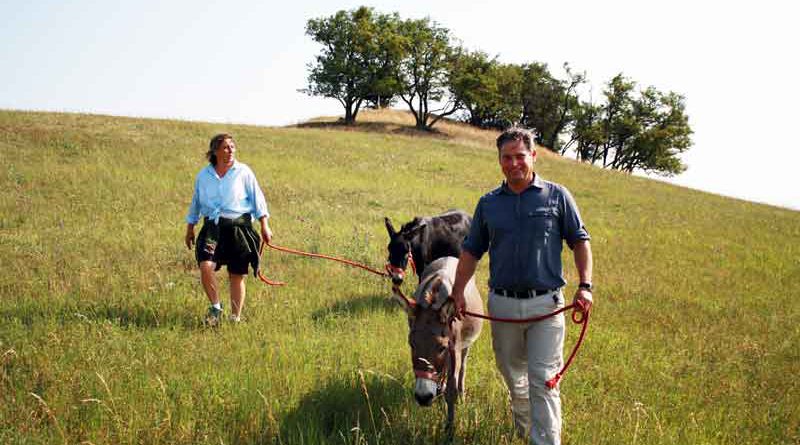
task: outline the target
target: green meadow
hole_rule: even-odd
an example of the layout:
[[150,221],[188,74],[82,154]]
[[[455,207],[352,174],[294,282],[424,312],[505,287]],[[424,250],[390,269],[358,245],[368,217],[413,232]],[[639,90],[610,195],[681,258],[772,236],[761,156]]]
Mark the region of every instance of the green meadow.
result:
[[[490,135],[475,143],[443,134],[430,137],[371,124],[366,132],[333,127],[275,128],[67,114],[0,111],[0,389],[0,444],[444,444],[444,400],[425,410],[415,405],[405,314],[391,299],[387,280],[340,264],[267,251],[264,274],[289,285],[272,289],[249,277],[244,323],[212,329],[202,326],[207,305],[192,252],[183,245],[184,220],[196,172],[203,166],[209,137],[224,130],[236,135],[239,159],[253,168],[268,199],[276,245],[335,255],[382,267],[387,239],[383,216],[399,223],[452,208],[472,210],[479,197],[502,180]],[[553,156],[541,156],[536,169],[543,177],[566,185],[574,194],[593,239],[596,293],[587,340],[561,384],[565,444],[798,444],[800,436],[800,212],[730,199],[588,166]],[[466,399],[457,407],[455,444],[516,444],[502,380],[494,365],[488,323],[469,359]],[[565,252],[569,296],[577,285],[571,257]],[[568,353],[579,328],[568,322]],[[220,273],[223,300],[228,308],[226,275]],[[477,282],[486,283],[487,263],[482,261]]]

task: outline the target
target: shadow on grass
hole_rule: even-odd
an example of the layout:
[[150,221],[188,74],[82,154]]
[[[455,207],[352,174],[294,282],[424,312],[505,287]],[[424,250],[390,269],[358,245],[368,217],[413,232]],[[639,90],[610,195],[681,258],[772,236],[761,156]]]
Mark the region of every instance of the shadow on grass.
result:
[[326,307],[314,311],[311,316],[314,321],[321,321],[344,317],[355,317],[376,312],[393,313],[400,313],[402,310],[396,301],[388,295],[382,294],[380,295],[356,296],[349,299],[338,301]]
[[134,305],[130,306],[110,305],[94,305],[84,308],[85,312],[80,313],[90,320],[99,321],[107,320],[122,327],[152,328],[175,327],[181,327],[185,329],[194,329],[203,328],[203,318],[205,314],[198,311],[194,312],[178,307],[167,309],[160,307]]
[[[287,413],[280,425],[280,435],[282,443],[347,444],[433,444],[444,443],[443,411],[436,409],[426,409],[419,417],[417,411],[423,410],[415,405],[410,388],[404,387],[401,382],[388,375],[382,375],[366,371],[358,371],[342,377],[305,396],[294,410]],[[425,420],[421,422],[414,422],[417,417]]]
[[55,320],[60,324],[87,323],[102,323],[107,322],[124,327],[151,328],[180,327],[186,329],[192,329],[203,328],[203,313],[193,313],[181,307],[177,307],[167,309],[141,304],[134,304],[128,305],[77,302],[73,304],[48,305],[36,304],[25,304],[14,306],[0,306],[0,318],[7,320],[17,320],[25,326],[31,326],[38,322],[49,320]]
[[297,128],[330,129],[348,131],[354,131],[374,133],[402,135],[416,137],[436,138],[446,140],[451,139],[451,136],[435,128],[428,130],[420,130],[415,127],[397,123],[377,122],[357,122],[353,125],[346,125],[342,120],[330,122],[308,122],[295,125]]

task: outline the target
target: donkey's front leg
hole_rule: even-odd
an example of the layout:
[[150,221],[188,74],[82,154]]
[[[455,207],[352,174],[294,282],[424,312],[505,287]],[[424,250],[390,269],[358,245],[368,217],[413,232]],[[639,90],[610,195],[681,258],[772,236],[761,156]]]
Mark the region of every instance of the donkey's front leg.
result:
[[451,353],[451,367],[449,370],[447,378],[447,386],[445,392],[445,399],[447,403],[448,412],[447,415],[447,423],[448,431],[452,432],[454,423],[456,403],[457,403],[459,394],[459,376],[461,372],[461,367],[462,363],[460,354],[456,353]]
[[469,347],[465,347],[461,352],[461,356],[460,367],[458,375],[458,391],[461,396],[462,400],[465,396],[465,382],[466,374],[467,360],[469,352]]
[[447,419],[446,423],[448,427],[452,426],[454,422],[455,412],[455,408],[458,397],[457,382],[455,378],[448,377],[447,387],[445,393],[445,398],[447,405]]

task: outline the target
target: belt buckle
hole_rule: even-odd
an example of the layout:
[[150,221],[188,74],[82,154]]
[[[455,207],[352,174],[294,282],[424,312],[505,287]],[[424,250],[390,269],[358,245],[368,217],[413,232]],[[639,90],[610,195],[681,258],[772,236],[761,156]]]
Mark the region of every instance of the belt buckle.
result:
[[516,298],[516,292],[503,288],[495,288],[494,287],[493,292],[504,297],[509,298]]

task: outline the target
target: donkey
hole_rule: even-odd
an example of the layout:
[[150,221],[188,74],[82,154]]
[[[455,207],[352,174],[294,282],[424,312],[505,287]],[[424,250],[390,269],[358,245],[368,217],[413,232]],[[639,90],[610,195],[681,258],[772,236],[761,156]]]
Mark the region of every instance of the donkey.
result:
[[[481,332],[482,319],[466,316],[461,320],[455,319],[455,308],[451,295],[458,259],[454,257],[444,257],[434,261],[425,268],[419,285],[415,292],[413,301],[407,300],[399,291],[399,287],[394,287],[396,297],[408,314],[409,336],[413,368],[416,377],[414,395],[420,406],[431,406],[435,396],[444,392],[447,408],[447,427],[452,429],[455,413],[455,406],[458,396],[464,393],[465,385],[466,365],[469,349]],[[465,288],[466,310],[483,315],[483,306],[480,294],[472,278]]]
[[416,217],[411,221],[402,225],[400,231],[396,231],[389,218],[385,217],[385,223],[389,236],[387,269],[389,270],[393,284],[401,285],[405,277],[405,271],[409,263],[409,258],[413,259],[412,268],[423,270],[435,259],[447,256],[459,257],[461,250],[461,245],[469,231],[472,218],[465,212],[461,210],[450,210],[440,215],[427,217]]

